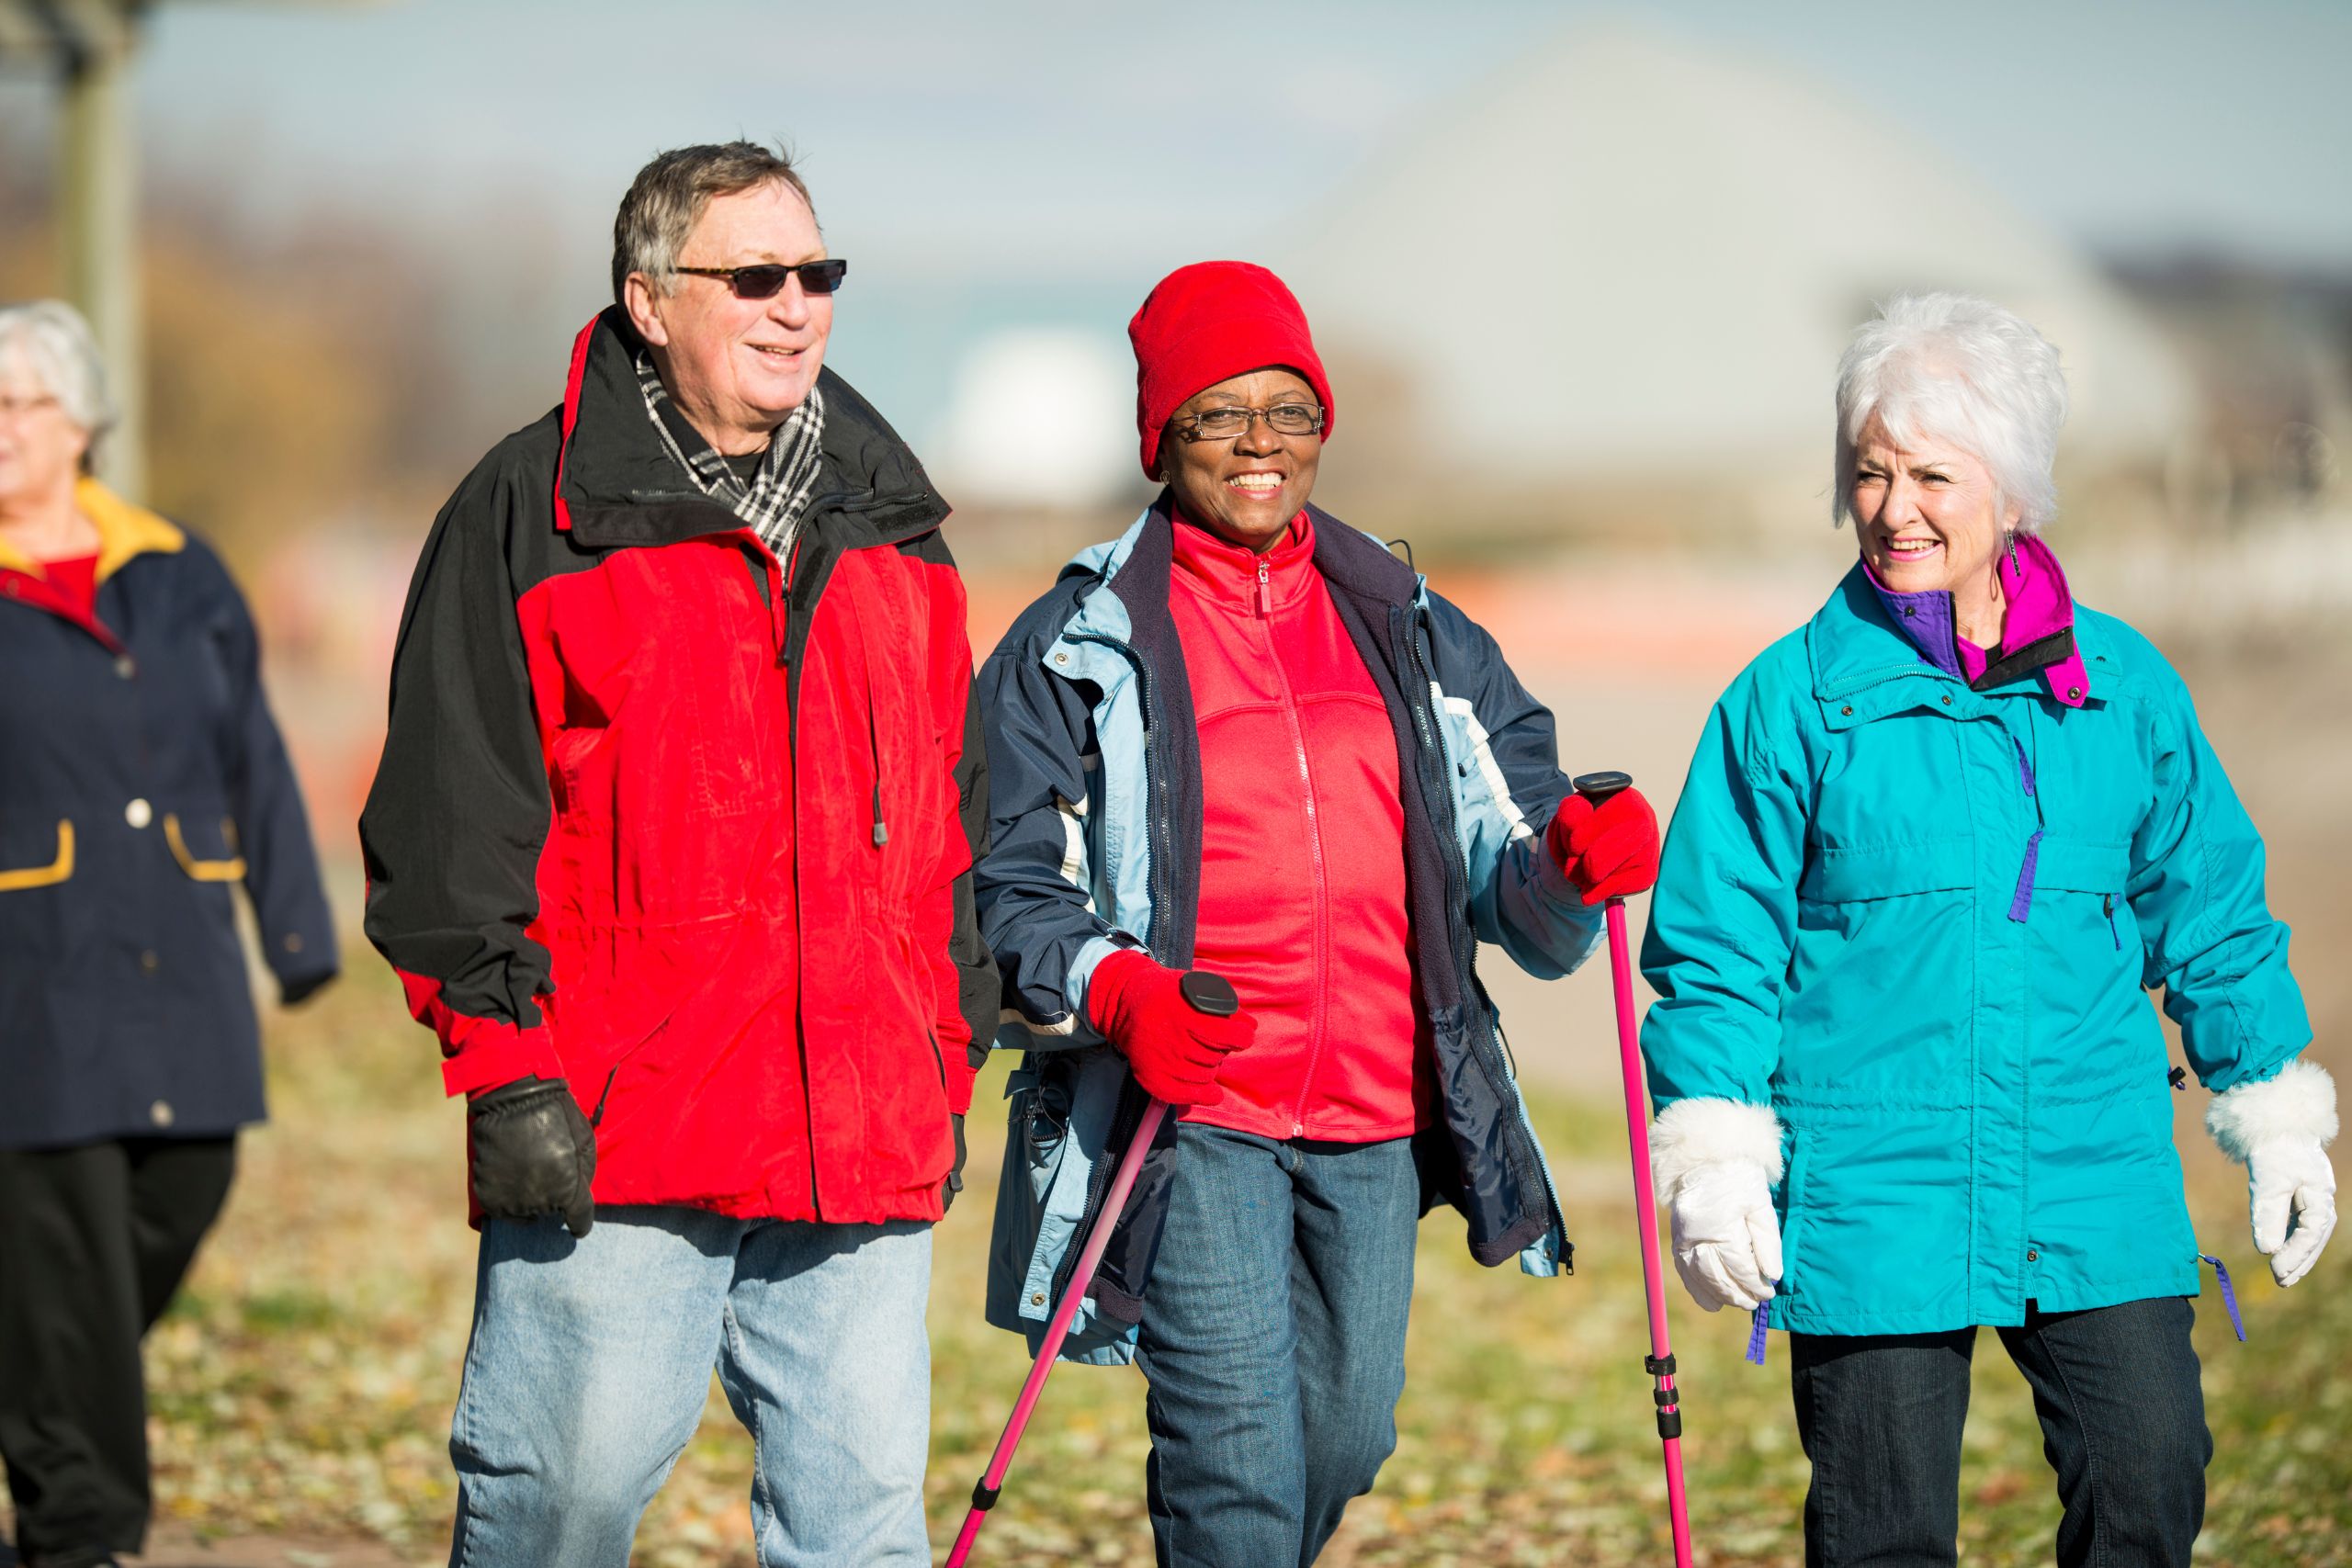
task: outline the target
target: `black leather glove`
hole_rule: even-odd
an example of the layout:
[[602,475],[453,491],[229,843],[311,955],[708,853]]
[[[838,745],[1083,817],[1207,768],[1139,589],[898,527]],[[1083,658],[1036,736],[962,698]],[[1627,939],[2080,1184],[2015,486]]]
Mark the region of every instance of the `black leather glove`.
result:
[[480,1095],[469,1106],[469,1170],[473,1199],[485,1216],[526,1221],[547,1213],[560,1214],[573,1237],[584,1237],[593,1226],[594,1208],[591,1187],[596,1161],[594,1131],[579,1109],[567,1084],[530,1076]]
[[962,1173],[966,1161],[965,1117],[960,1114],[951,1114],[955,1156],[953,1166],[943,1186],[943,1217],[952,1207],[955,1197],[965,1188]]

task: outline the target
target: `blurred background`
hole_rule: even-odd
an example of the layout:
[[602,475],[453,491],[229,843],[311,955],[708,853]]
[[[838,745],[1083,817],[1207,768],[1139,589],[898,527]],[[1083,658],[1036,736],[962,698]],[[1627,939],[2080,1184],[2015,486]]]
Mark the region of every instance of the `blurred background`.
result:
[[[1490,630],[1559,719],[1569,768],[1626,767],[1665,809],[1711,699],[1756,650],[1810,615],[1854,547],[1828,521],[1830,384],[1844,336],[1888,293],[1957,287],[2014,306],[2064,349],[2075,390],[2052,538],[2084,601],[2134,620],[2181,665],[2272,852],[2273,908],[2292,924],[2324,1059],[2347,1066],[2352,663],[2352,9],[2335,0],[1972,5],[1380,3],[1168,6],[463,0],[366,4],[0,0],[0,299],[69,296],[97,321],[138,412],[110,475],[223,547],[255,603],[271,680],[354,941],[361,887],[353,827],[380,743],[387,661],[414,553],[437,506],[482,450],[556,400],[569,337],[606,301],[611,213],[633,172],[658,149],[695,141],[781,138],[801,161],[834,254],[852,259],[828,359],[899,424],[950,497],[980,654],[1074,547],[1119,531],[1151,494],[1136,470],[1125,319],[1166,270],[1216,255],[1264,261],[1292,283],[1317,328],[1340,413],[1316,500],[1390,538]],[[152,1338],[164,1562],[357,1564],[432,1560],[447,1537],[446,1423],[470,1302],[459,1124],[380,964],[361,952],[334,996],[271,1025],[277,1122],[246,1140],[246,1176],[183,1304]],[[1447,1216],[1425,1226],[1419,1334],[1399,1453],[1329,1559],[1366,1563],[1642,1562],[1662,1539],[1605,984],[1527,982],[1487,964],[1564,1168],[1580,1275],[1551,1286],[1473,1270]],[[2245,1239],[2242,1189],[2199,1134],[2190,1092],[2180,1134],[2203,1242],[2238,1266],[2254,1341],[2200,1322],[2217,1439],[2210,1560],[2227,1564],[2352,1562],[2344,1256],[2292,1297],[2274,1291]],[[1701,1317],[1676,1293],[1691,1404],[1693,1512],[1707,1562],[1793,1562],[1802,1479],[1781,1372],[1740,1366],[1741,1325]],[[1144,1561],[1139,1385],[1128,1373],[1062,1373],[989,1539],[1002,1562]],[[943,1540],[1020,1376],[1018,1345],[977,1326],[990,1169],[942,1235],[934,1481]],[[1991,1353],[1970,1442],[1968,1561],[2044,1561],[2056,1514],[2022,1385]],[[749,1562],[742,1441],[718,1406],[639,1538],[650,1563]]]

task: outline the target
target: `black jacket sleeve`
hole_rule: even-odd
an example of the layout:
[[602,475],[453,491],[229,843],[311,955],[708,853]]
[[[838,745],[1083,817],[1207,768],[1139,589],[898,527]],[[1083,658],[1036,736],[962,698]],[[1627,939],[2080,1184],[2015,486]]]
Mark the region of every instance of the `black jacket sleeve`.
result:
[[549,991],[549,954],[526,933],[537,910],[536,869],[552,814],[507,547],[526,489],[496,452],[463,483],[435,521],[418,562],[395,649],[386,747],[358,827],[369,885],[364,929],[401,976],[412,1012],[442,1038],[445,1086],[451,1094],[493,1087],[526,1075],[563,1076],[536,999]]

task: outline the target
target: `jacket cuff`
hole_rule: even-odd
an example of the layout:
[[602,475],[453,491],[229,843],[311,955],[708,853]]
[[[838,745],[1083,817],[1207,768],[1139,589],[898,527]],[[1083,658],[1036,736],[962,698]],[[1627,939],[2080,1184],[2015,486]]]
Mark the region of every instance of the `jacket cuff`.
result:
[[[1109,936],[1098,935],[1088,940],[1080,950],[1068,973],[1064,993],[1075,1021],[1101,1040],[1108,1039],[1092,1010],[1091,993],[1095,974],[1104,962],[1118,954],[1131,953],[1148,960],[1150,953],[1127,933],[1120,931]],[[1111,987],[1105,985],[1106,998]]]
[[1650,1132],[1653,1173],[1658,1199],[1671,1201],[1682,1179],[1703,1166],[1743,1160],[1760,1166],[1774,1183],[1784,1176],[1781,1122],[1770,1107],[1718,1098],[1690,1098],[1675,1101],[1655,1118]]
[[447,1056],[442,1068],[446,1094],[453,1097],[498,1087],[533,1074],[551,1081],[563,1081],[566,1076],[545,1026],[523,1028],[484,1021],[469,1032],[468,1043]]
[[2315,1143],[2324,1149],[2339,1131],[2335,1085],[2329,1074],[2318,1063],[2299,1057],[2268,1080],[2241,1085],[2213,1097],[2205,1118],[2207,1131],[2225,1156],[2243,1166],[2259,1146],[2276,1140]]

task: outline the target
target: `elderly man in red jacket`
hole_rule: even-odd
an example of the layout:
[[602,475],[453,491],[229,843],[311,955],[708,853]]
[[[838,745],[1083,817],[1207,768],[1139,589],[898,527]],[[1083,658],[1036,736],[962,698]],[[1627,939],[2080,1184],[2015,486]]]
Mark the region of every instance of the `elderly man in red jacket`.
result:
[[821,362],[844,262],[829,256],[804,186],[786,159],[742,142],[665,152],[639,174],[616,220],[615,305],[579,334],[560,407],[492,449],[449,501],[424,547],[399,637],[386,752],[360,826],[370,883],[366,930],[401,973],[412,1010],[441,1036],[447,1091],[468,1095],[471,1203],[481,1235],[476,1319],[450,1445],[460,1482],[452,1562],[624,1568],[638,1518],[696,1426],[713,1367],[758,1448],[752,1506],[763,1564],[929,1563],[921,1490],[927,1442],[930,1230],[958,1185],[973,1042],[993,1030],[997,982],[973,921],[968,874],[987,822],[961,583],[938,532],[947,508],[891,427]]

